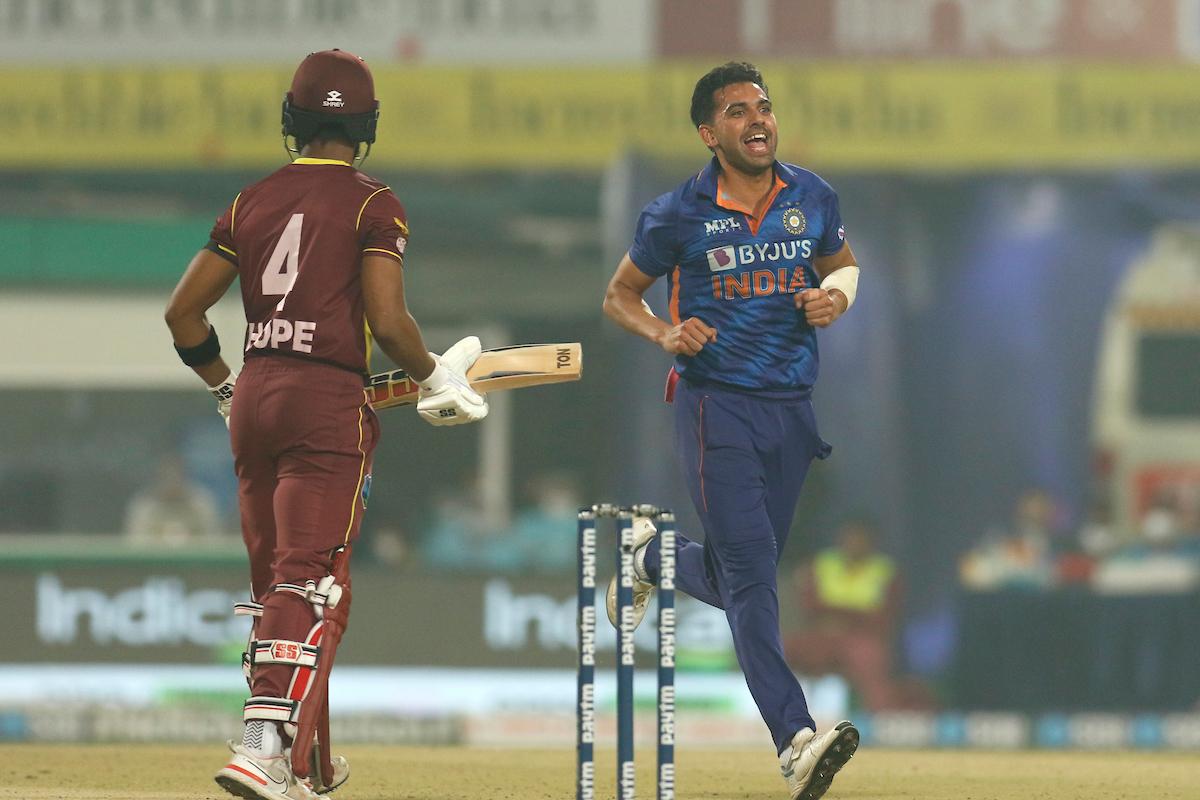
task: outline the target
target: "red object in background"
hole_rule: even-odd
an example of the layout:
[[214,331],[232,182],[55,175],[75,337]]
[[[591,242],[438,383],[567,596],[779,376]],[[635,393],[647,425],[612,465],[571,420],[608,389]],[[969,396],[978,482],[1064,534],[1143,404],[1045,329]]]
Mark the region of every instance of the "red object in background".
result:
[[1200,494],[1200,464],[1190,463],[1175,463],[1171,464],[1157,464],[1139,469],[1133,477],[1135,495],[1135,516],[1140,519],[1156,500],[1164,496],[1173,497],[1176,504],[1181,503],[1185,497],[1193,497]]
[[1056,567],[1058,582],[1063,585],[1080,584],[1089,582],[1096,568],[1096,561],[1089,556],[1082,554],[1066,554],[1059,558]]
[[1176,0],[1141,0],[1106,6],[1091,0],[1048,0],[1032,5],[1022,0],[960,0],[956,3],[915,0],[762,0],[762,4],[730,0],[660,0],[657,50],[659,57],[723,59],[732,53],[752,52],[759,58],[820,59],[855,58],[936,58],[982,60],[1033,57],[1086,61],[1100,59],[1155,63],[1184,61],[1197,50],[1197,36],[1186,24]]

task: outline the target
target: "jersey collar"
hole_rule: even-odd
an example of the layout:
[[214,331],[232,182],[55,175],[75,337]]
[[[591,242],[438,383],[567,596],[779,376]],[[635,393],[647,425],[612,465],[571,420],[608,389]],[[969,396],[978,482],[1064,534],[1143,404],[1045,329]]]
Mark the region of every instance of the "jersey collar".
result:
[[[722,171],[718,158],[714,155],[709,164],[705,166],[697,176],[696,189],[697,193],[718,202],[718,179]],[[782,183],[784,187],[792,186],[796,177],[794,171],[787,165],[775,159],[773,166],[776,184]]]
[[301,157],[295,159],[290,163],[301,165],[329,165],[352,166],[349,163],[341,160]]
[[721,167],[715,155],[711,162],[698,176],[697,189],[699,194],[705,195],[718,207],[727,211],[742,213],[746,219],[751,235],[757,235],[759,227],[781,192],[790,186],[795,174],[784,165],[776,160],[773,167],[774,173],[773,185],[762,210],[762,216],[754,216],[754,210],[723,196],[720,179]]

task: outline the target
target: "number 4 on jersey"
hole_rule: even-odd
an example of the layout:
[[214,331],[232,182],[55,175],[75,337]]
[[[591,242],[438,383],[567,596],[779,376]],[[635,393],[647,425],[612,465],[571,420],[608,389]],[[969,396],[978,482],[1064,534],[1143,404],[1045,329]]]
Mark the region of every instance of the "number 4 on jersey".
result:
[[292,215],[271,255],[262,277],[262,292],[264,296],[283,295],[275,310],[282,311],[288,295],[292,290],[299,274],[299,258],[301,231],[304,216],[301,212]]

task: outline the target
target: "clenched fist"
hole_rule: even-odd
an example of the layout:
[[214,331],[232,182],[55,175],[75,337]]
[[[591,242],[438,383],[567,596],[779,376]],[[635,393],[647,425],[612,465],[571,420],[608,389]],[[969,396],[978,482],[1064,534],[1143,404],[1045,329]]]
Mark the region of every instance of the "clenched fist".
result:
[[820,288],[808,288],[795,295],[796,308],[804,312],[806,321],[814,327],[827,327],[846,311],[846,297],[839,292],[835,295]]
[[659,344],[667,353],[694,356],[709,342],[718,338],[716,329],[708,325],[698,318],[692,317],[687,319],[680,324],[669,328],[659,337]]

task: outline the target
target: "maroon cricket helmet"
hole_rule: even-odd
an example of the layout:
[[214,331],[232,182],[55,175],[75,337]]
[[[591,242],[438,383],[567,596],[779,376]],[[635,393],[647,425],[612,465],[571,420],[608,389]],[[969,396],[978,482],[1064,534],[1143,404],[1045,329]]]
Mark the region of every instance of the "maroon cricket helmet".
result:
[[339,129],[350,141],[372,143],[375,139],[379,103],[375,97],[373,76],[362,59],[338,48],[309,54],[295,71],[290,90],[285,95],[282,112],[283,135],[292,135],[300,142],[310,141],[322,128],[331,127]]

